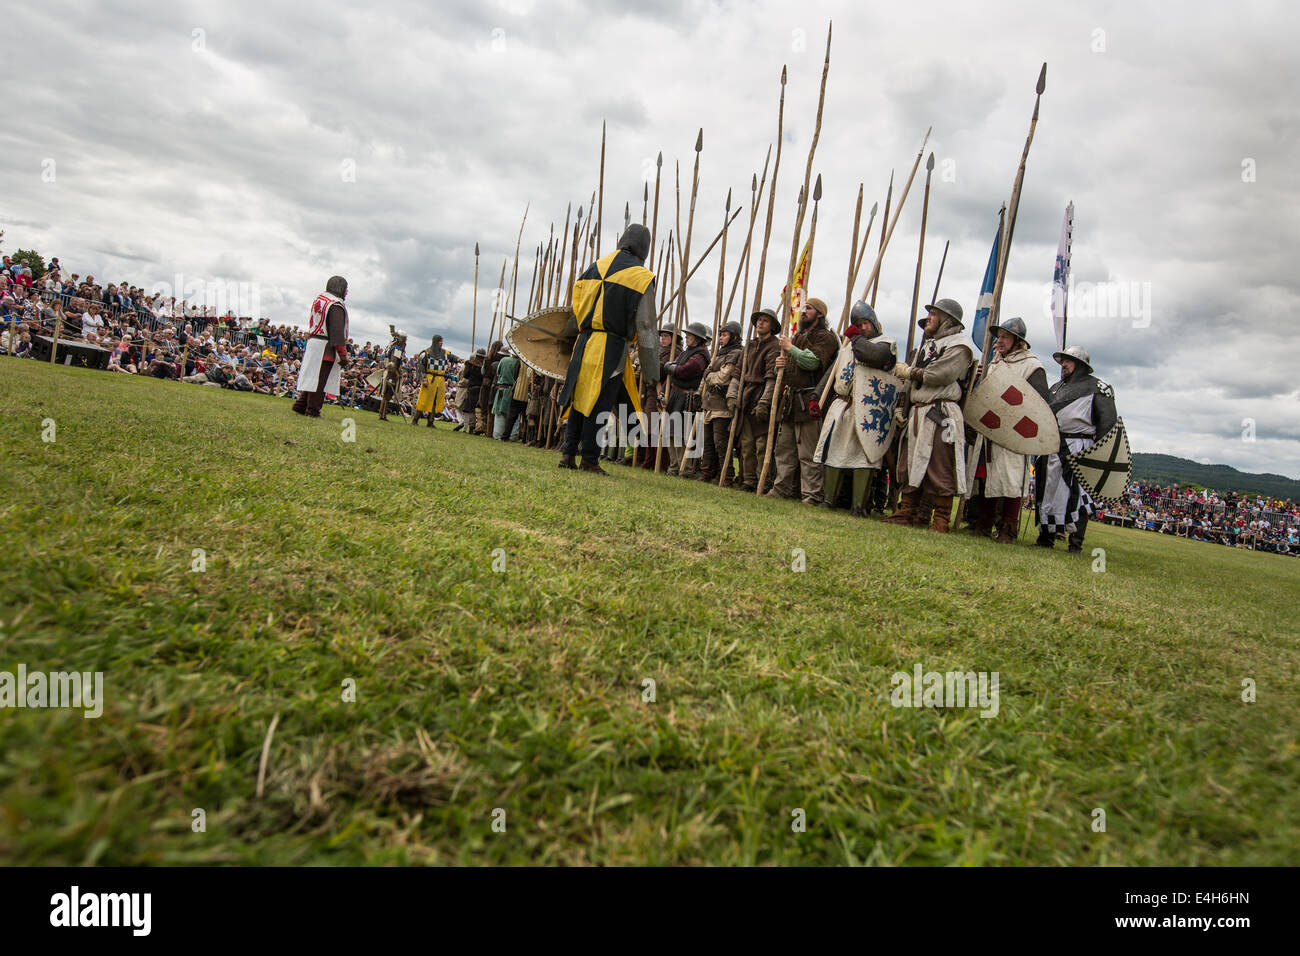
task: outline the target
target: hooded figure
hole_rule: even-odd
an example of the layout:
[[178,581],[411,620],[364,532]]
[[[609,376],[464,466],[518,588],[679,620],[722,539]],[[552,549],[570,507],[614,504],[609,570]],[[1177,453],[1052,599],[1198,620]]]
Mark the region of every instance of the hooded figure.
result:
[[627,228],[615,250],[591,264],[574,284],[572,298],[578,333],[559,403],[568,419],[559,467],[578,468],[575,458],[581,453],[581,470],[605,474],[598,464],[597,432],[607,423],[596,419],[621,403],[632,408],[639,423],[643,420],[628,346],[635,344],[639,350],[643,380],[656,382],[659,372],[654,336],[656,314],[654,302],[655,277],[643,264],[649,252],[649,231],[637,223]]
[[418,424],[421,415],[427,416],[429,428],[434,426],[436,416],[442,413],[445,402],[446,374],[450,364],[450,358],[443,346],[443,336],[434,334],[430,348],[421,352],[416,361],[416,378],[421,384],[412,421],[413,425]]
[[704,376],[701,387],[701,404],[703,412],[703,454],[700,462],[699,481],[714,481],[723,470],[722,486],[726,487],[732,485],[733,477],[730,462],[722,463],[730,437],[731,424],[739,402],[740,390],[741,328],[737,321],[728,321],[719,332],[717,348]]
[[325,394],[338,395],[340,391],[341,372],[349,363],[347,352],[348,314],[344,302],[347,292],[347,282],[342,276],[332,276],[327,281],[325,291],[314,300],[309,317],[308,341],[303,354],[297,385],[298,396],[292,407],[294,412],[311,417],[319,417]]

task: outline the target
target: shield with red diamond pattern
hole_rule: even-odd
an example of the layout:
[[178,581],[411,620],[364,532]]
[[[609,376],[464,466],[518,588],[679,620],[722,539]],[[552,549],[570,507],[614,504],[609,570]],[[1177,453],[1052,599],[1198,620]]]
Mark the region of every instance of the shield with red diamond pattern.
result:
[[1060,439],[1056,417],[1047,403],[1031,386],[1004,362],[994,362],[972,392],[964,409],[965,423],[989,440],[1017,454],[1042,455],[1058,451]]

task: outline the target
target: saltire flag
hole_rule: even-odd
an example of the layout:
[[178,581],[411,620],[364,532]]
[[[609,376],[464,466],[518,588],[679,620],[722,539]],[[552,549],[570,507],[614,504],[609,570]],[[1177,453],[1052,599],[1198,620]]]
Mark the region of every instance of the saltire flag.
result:
[[1057,350],[1062,351],[1065,346],[1066,323],[1068,308],[1068,291],[1071,260],[1072,235],[1074,207],[1071,201],[1066,208],[1054,270],[1052,300],[1052,310]]
[[989,315],[993,304],[998,268],[999,252],[1002,224],[1000,216],[999,228],[994,241],[978,299],[975,317],[972,324],[972,337],[977,347],[977,352],[982,352]]
[[[808,298],[807,291],[810,268],[811,252],[811,235],[803,249],[796,266],[791,295],[792,320],[796,323]],[[782,288],[781,298],[783,302],[787,287]]]

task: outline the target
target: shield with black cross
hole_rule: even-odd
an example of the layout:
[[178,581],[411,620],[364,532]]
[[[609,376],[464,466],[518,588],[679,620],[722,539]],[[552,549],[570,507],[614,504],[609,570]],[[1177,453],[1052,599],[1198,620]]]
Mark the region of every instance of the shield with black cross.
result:
[[1120,418],[1113,427],[1096,443],[1088,449],[1070,456],[1068,460],[1071,470],[1093,499],[1114,502],[1120,500],[1129,486],[1132,462],[1130,448],[1123,422]]
[[970,395],[964,413],[966,423],[988,440],[1017,454],[1038,456],[1058,452],[1060,440],[1057,419],[1048,403],[1022,378],[1004,362],[994,362]]

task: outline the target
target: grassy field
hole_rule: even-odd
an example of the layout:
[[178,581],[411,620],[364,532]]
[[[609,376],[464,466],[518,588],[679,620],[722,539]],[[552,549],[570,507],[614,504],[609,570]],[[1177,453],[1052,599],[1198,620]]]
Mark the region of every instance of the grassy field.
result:
[[[294,416],[283,399],[0,359],[3,590],[0,594],[0,669],[103,671],[105,708],[97,720],[70,709],[0,709],[0,862],[34,864],[630,864],[1297,864],[1300,836],[1299,560],[1096,526],[1086,544],[1106,551],[1103,573],[1091,558],[891,527],[621,468],[608,479],[555,469],[556,454],[326,408],[320,421]],[[891,674],[923,669],[999,672],[1000,710],[893,708]],[[341,441],[345,413],[356,420],[355,442]],[[792,573],[792,549],[804,549],[807,571]],[[1242,702],[1245,678],[1257,683],[1257,701]],[[1094,832],[1094,809],[1106,811],[1106,832]]]

